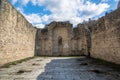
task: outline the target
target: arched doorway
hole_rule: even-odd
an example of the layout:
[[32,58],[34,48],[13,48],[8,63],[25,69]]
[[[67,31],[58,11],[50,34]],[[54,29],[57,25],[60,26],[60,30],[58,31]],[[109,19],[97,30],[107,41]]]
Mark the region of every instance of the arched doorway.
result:
[[58,51],[59,55],[62,55],[63,51],[63,41],[61,36],[59,36],[58,39]]

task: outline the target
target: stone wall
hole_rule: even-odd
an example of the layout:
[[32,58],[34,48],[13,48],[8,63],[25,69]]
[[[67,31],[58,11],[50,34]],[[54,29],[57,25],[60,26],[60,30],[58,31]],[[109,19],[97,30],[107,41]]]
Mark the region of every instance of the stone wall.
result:
[[55,21],[47,25],[46,26],[44,29],[39,29],[37,30],[36,43],[36,55],[43,56],[77,56],[82,55],[86,54],[84,55],[89,55],[88,52],[90,52],[88,45],[88,43],[91,41],[88,41],[88,36],[90,37],[90,35],[88,35],[88,31],[85,27],[85,25],[84,24],[80,24],[75,28],[73,28],[71,23],[67,22],[55,22]]
[[[43,29],[37,29],[32,26],[24,17],[24,16],[19,13],[8,1],[9,0],[0,0],[0,66],[6,63],[22,59],[36,55],[49,56],[56,56],[83,55],[83,54],[89,56],[96,58],[102,59],[107,61],[112,62],[119,64],[120,64],[120,10],[119,6],[118,9],[97,20],[98,21],[92,21],[88,23],[79,24],[76,28],[73,28],[71,23],[67,22],[53,22],[48,25]],[[34,53],[35,50],[35,55]]]
[[78,55],[83,55],[88,53],[87,42],[87,31],[84,26],[84,24],[78,24],[78,26],[77,27],[73,29],[73,37],[71,41],[72,45],[72,54],[73,56]]
[[72,30],[72,24],[71,24],[68,22],[53,22],[51,23],[45,28],[37,31],[36,47],[36,53],[37,55],[48,56],[67,56],[71,55],[71,41],[70,43],[72,32],[71,34]]
[[22,59],[29,57],[30,57],[34,56],[35,38],[36,33],[36,29],[34,28],[33,27],[23,16],[24,15],[22,15],[15,9],[14,8],[8,1],[8,0],[0,0],[1,1],[2,1],[0,7],[0,66],[6,63]]
[[52,56],[51,53],[51,49],[52,51],[51,46],[52,46],[51,43],[50,35],[49,34],[48,29],[39,29],[37,30],[36,41],[36,55],[39,56]]
[[70,33],[72,28],[71,24],[66,22],[67,23],[63,22],[58,22],[56,27],[54,27],[52,31],[53,35],[52,33],[52,37],[53,41],[52,39],[53,44],[52,42],[53,47],[52,45],[53,50],[53,54],[64,55],[68,55],[66,56],[70,55],[71,51],[70,47],[71,43],[70,42],[71,38]]
[[104,17],[101,18],[97,20],[96,24],[95,25],[92,29],[92,33],[91,40],[92,38],[91,55],[92,57],[102,59],[107,61],[112,62],[119,64],[120,64],[120,8],[116,10],[115,11],[110,13]]
[[87,36],[88,32],[86,28],[85,30],[85,25],[83,24],[80,25],[79,23],[78,28],[79,32],[78,43],[78,49],[79,49],[81,54],[86,54],[87,56],[88,52],[88,46],[87,48],[88,45],[87,40]]
[[[47,26],[46,28],[39,30],[38,29],[37,46],[38,44],[37,48],[36,48],[39,55],[44,55],[49,56],[47,55],[53,56],[58,55],[56,56],[67,55],[67,56],[71,55],[75,56],[76,55],[84,55],[82,54],[96,58],[102,59],[107,61],[112,62],[119,64],[120,64],[120,27],[120,8],[118,8],[118,9],[97,20],[96,21],[92,21],[81,24],[80,24],[75,28],[74,29],[70,23],[62,22],[53,22],[48,25]],[[59,41],[62,37],[62,45],[59,46]],[[68,46],[67,48],[65,45],[67,42]],[[62,54],[61,52],[62,49]],[[65,46],[65,49],[64,47]]]

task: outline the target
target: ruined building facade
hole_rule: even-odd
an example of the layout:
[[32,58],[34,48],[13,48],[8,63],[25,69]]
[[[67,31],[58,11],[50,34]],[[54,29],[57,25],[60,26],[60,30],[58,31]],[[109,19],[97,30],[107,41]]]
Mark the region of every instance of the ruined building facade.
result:
[[73,56],[78,55],[84,55],[84,53],[87,53],[87,37],[86,39],[87,32],[85,28],[84,29],[84,25],[80,24],[82,25],[79,24],[77,28],[73,28],[72,24],[68,22],[52,22],[43,29],[39,29],[37,30],[36,43],[36,55],[45,56],[68,56],[75,55]]
[[50,56],[48,55],[53,56],[68,55],[69,52],[70,54],[69,50],[70,52],[70,47],[68,46],[71,46],[70,39],[71,41],[72,33],[72,24],[63,22],[52,22],[51,24],[47,25],[48,26],[44,29],[39,29],[37,33],[37,37],[36,44],[37,42],[36,47],[36,51],[37,55],[45,55]]
[[95,21],[92,21],[81,24],[78,24],[76,28],[74,28],[71,26],[73,25],[68,22],[53,22],[48,25],[43,29],[41,29],[37,30],[36,45],[36,55],[45,56],[59,56],[84,55],[96,58],[102,59],[107,61],[116,63],[120,64],[120,16],[119,18],[120,13],[120,9],[119,6],[116,10],[102,17]]
[[0,0],[0,66],[7,63],[22,59],[29,57],[38,56],[69,56],[84,55],[89,56],[95,58],[97,58],[118,64],[120,64],[120,1],[116,10],[102,17],[95,21],[92,21],[84,23],[78,24],[77,27],[73,28],[72,24],[68,22],[55,22],[55,21],[49,24],[43,29],[37,29],[32,26],[24,17],[24,16],[19,13],[8,1],[9,0]]

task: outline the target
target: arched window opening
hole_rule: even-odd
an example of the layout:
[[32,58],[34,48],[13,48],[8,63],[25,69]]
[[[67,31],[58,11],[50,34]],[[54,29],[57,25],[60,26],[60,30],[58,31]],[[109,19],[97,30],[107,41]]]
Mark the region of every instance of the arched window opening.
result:
[[61,54],[63,51],[63,40],[61,36],[59,36],[58,39],[58,51],[59,55],[63,55]]
[[61,36],[58,40],[58,44],[61,45],[62,45],[62,40]]

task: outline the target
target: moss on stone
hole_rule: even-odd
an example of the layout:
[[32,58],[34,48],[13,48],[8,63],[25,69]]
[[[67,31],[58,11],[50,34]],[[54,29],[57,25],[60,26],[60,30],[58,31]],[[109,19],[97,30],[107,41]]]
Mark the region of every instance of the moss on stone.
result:
[[23,62],[31,59],[35,58],[37,57],[31,57],[27,58],[19,60],[12,62],[6,64],[0,67],[1,68],[8,68],[12,65],[16,65]]

